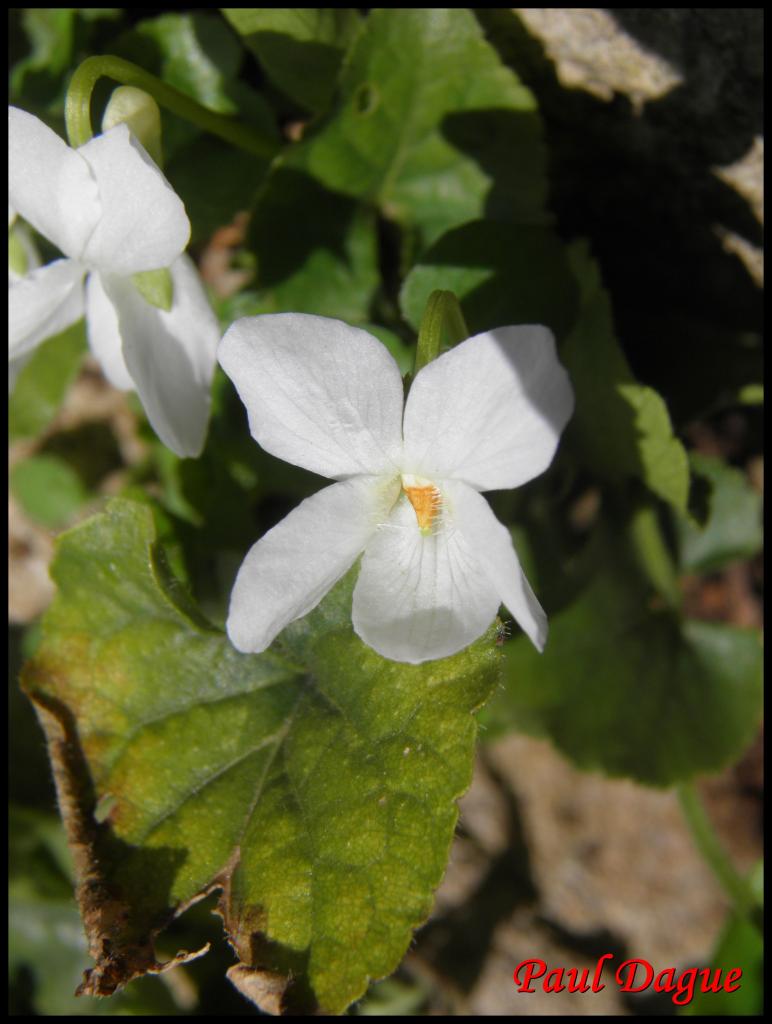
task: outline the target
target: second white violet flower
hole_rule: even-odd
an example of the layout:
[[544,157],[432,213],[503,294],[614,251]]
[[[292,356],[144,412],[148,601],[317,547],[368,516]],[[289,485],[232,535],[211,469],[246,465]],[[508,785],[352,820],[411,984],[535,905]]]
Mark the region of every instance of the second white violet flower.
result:
[[[204,444],[219,328],[192,261],[184,254],[191,228],[181,200],[125,124],[120,124],[73,150],[37,117],[9,106],[9,204],[39,232],[60,249],[64,256],[9,284],[9,358],[12,370],[23,363],[38,344],[86,315],[88,342],[110,383],[123,390],[136,389],[152,426],[165,444],[180,456],[198,456]],[[173,285],[173,306],[167,311],[148,304],[131,280],[135,274],[169,267]]]

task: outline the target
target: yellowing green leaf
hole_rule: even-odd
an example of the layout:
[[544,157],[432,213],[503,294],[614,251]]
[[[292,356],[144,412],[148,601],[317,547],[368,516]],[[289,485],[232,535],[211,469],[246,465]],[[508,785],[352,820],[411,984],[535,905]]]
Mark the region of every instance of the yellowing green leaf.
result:
[[221,913],[241,963],[230,975],[245,994],[253,996],[265,972],[284,978],[275,997],[284,1008],[341,1012],[364,992],[369,980],[394,970],[409,943],[413,930],[427,915],[446,862],[457,813],[455,801],[470,782],[476,726],[472,712],[484,702],[498,678],[499,655],[491,634],[457,656],[416,667],[385,661],[360,642],[350,628],[351,573],[313,614],[286,629],[272,651],[252,656],[236,653],[222,633],[207,624],[165,568],[147,507],[115,500],[104,513],[61,537],[53,572],[60,592],[45,618],[42,644],[23,676],[47,731],[71,844],[80,865],[79,897],[95,965],[85,991],[103,994],[157,966],[151,940],[164,921],[210,889],[222,887]]

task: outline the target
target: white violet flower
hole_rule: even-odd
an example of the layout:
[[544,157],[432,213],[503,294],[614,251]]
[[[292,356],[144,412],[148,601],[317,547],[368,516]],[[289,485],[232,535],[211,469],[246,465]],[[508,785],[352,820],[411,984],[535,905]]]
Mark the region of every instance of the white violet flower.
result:
[[304,501],[250,549],[239,571],[231,597],[226,631],[240,652],[263,652],[286,625],[311,611],[362,554],[361,568],[353,595],[352,624],[362,641],[391,660],[417,663],[454,654],[485,633],[503,603],[540,651],[548,634],[546,617],[522,572],[508,529],[497,520],[481,491],[518,487],[543,472],[550,463],[574,405],[571,382],[557,358],[552,332],[541,326],[507,326],[476,335],[431,362],[416,375],[405,402],[399,368],[385,347],[367,332],[334,319],[290,313],[240,319],[229,327],[217,355],[247,408],[251,435],[272,455],[337,481]]
[[[199,455],[204,443],[219,329],[194,265],[184,254],[191,228],[181,200],[125,124],[119,124],[74,150],[36,117],[9,106],[9,205],[65,255],[9,284],[9,359],[13,370],[40,343],[86,315],[89,344],[110,383],[123,390],[135,389],[158,436],[179,456]],[[168,313],[143,299],[131,278],[135,274],[169,267],[173,285],[173,302]]]

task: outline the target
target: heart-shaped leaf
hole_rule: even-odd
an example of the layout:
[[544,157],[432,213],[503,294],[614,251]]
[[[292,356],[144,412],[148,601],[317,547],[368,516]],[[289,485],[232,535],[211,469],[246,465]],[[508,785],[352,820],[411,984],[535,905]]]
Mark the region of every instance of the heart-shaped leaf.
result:
[[681,619],[676,611],[666,607],[636,566],[624,544],[606,538],[607,557],[597,576],[572,604],[551,619],[549,641],[541,657],[520,637],[507,644],[504,689],[484,712],[488,737],[512,728],[550,737],[558,747],[582,768],[626,776],[654,785],[669,785],[706,771],[716,771],[740,755],[752,738],[758,725],[762,692],[762,648],[758,632],[716,623]]
[[341,71],[338,102],[327,120],[302,148],[304,168],[331,190],[374,202],[388,218],[419,229],[426,244],[447,230],[484,214],[515,223],[545,223],[546,159],[535,99],[488,44],[471,11],[460,9],[382,9],[371,11]]
[[445,866],[457,814],[455,801],[470,782],[476,726],[472,712],[485,701],[498,677],[500,661],[492,633],[454,657],[413,667],[383,660],[358,640],[350,627],[351,573],[311,615],[286,629],[274,649],[261,655],[239,655],[221,632],[208,625],[165,568],[148,507],[117,499],[108,510],[61,537],[53,573],[60,592],[44,620],[44,640],[23,678],[46,729],[79,884],[79,900],[96,966],[83,986],[89,994],[108,994],[135,976],[167,968],[156,961],[152,937],[175,915],[211,889],[222,888],[221,911],[230,940],[242,961],[229,975],[241,990],[269,1010],[343,1011],[374,979],[392,972],[428,911]]
[[325,109],[330,100],[345,51],[360,26],[360,17],[354,9],[324,9],[228,8],[221,11],[257,58],[268,76],[283,92],[309,111],[317,112]]

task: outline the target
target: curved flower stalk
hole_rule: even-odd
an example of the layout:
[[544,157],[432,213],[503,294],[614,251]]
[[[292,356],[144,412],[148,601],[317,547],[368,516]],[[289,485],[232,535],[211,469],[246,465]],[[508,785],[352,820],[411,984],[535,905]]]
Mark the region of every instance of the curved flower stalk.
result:
[[232,593],[226,630],[235,647],[244,652],[262,652],[286,625],[309,612],[363,553],[353,598],[352,621],[359,638],[388,659],[416,663],[451,655],[471,643],[489,627],[503,602],[540,651],[546,642],[547,619],[523,574],[508,530],[496,519],[481,491],[517,487],[543,472],[550,463],[574,405],[571,383],[557,359],[551,331],[541,326],[501,327],[468,339],[424,367],[415,378],[405,402],[400,371],[385,347],[368,333],[337,320],[301,314],[277,314],[242,319],[230,326],[217,354],[247,408],[251,433],[265,450],[285,460],[337,481],[304,501],[251,548],[241,566]]
[[[26,357],[42,341],[66,328],[85,314],[89,344],[110,383],[123,390],[135,389],[155,430],[164,443],[181,457],[199,455],[204,443],[219,329],[194,266],[184,252],[191,228],[181,200],[125,124],[120,124],[73,150],[35,116],[9,106],[9,204],[65,256],[9,284],[9,359],[12,366]],[[152,305],[142,297],[132,279],[133,275],[169,267],[173,286],[173,301],[168,311]]]

